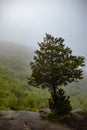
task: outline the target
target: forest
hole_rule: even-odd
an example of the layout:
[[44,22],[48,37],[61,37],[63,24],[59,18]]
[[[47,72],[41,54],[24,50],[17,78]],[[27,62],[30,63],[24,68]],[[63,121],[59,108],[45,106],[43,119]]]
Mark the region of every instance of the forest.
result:
[[[48,90],[46,89],[42,90],[41,88],[36,88],[32,86],[28,85],[28,81],[27,78],[31,72],[30,65],[30,61],[33,60],[33,54],[34,50],[32,48],[28,48],[21,45],[19,45],[8,43],[0,43],[0,110],[22,110],[37,111],[42,108],[46,108],[48,107],[48,103],[50,96],[50,94]],[[70,84],[64,88],[66,92],[67,95],[70,95],[70,98],[73,109],[76,109],[81,108],[86,109],[87,107],[87,86],[87,74],[85,71],[84,74],[84,78],[79,82]],[[7,44],[7,46],[5,45]]]

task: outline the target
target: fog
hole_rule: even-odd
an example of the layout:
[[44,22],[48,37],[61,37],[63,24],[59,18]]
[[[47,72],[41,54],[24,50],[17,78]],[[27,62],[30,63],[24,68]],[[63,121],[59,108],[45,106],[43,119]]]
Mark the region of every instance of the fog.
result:
[[45,33],[47,33],[51,34],[56,37],[61,37],[65,39],[65,44],[71,48],[75,54],[79,54],[82,55],[87,56],[87,9],[87,0],[0,0],[0,41],[10,42],[15,43],[27,45],[32,47],[36,49],[38,47],[37,44],[37,43],[42,41],[44,36],[45,36]]

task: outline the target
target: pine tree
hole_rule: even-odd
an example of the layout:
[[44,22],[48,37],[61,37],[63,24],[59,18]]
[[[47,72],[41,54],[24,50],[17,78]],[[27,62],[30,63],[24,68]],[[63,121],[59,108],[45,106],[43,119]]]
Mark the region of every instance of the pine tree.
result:
[[37,44],[39,45],[40,49],[35,51],[34,61],[32,62],[31,63],[32,74],[31,75],[28,79],[29,84],[32,84],[34,86],[39,87],[37,86],[44,88],[48,88],[51,94],[54,101],[54,104],[56,104],[56,102],[53,97],[58,97],[59,88],[61,85],[61,87],[73,82],[78,81],[83,78],[82,75],[83,70],[82,72],[81,66],[84,66],[84,59],[86,59],[82,56],[76,56],[72,55],[72,50],[68,47],[66,47],[64,43],[63,44],[64,40],[63,38],[56,38],[48,34],[46,34],[46,36],[43,40],[43,42]]

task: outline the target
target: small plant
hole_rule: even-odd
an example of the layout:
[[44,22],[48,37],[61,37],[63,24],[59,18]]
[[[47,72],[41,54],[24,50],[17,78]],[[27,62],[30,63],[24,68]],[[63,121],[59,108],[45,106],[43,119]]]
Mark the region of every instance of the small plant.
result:
[[61,115],[57,115],[52,112],[48,113],[48,114],[47,118],[52,121],[54,121],[63,122],[63,123],[70,119],[71,119],[72,115],[70,114],[62,116]]

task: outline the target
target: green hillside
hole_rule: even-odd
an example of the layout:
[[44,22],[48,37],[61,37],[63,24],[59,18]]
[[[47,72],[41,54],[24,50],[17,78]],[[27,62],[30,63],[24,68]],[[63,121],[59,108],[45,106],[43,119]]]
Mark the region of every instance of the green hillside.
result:
[[34,88],[28,85],[27,82],[27,78],[30,72],[29,62],[31,61],[33,54],[31,50],[31,49],[28,48],[23,46],[12,44],[11,46],[11,43],[0,43],[0,109],[9,109],[22,110],[20,109],[29,110],[37,110],[39,109],[47,106],[47,99],[49,95],[49,93],[40,89]]
[[[42,91],[40,88],[39,90],[27,85],[27,80],[25,79],[21,79],[17,77],[14,73],[15,72],[9,71],[9,69],[7,67],[0,65],[0,109],[3,110],[1,109],[6,109],[21,110],[21,109],[28,110],[37,110],[43,107],[46,107],[47,105],[48,92],[46,91]],[[40,95],[40,99],[39,97]]]
[[78,82],[70,84],[67,86],[66,85],[66,90],[69,96],[70,94],[71,98],[73,108],[75,108],[79,109],[80,108],[87,109],[87,74],[85,71],[83,74],[84,78]]
[[[18,77],[19,75],[21,79],[25,74],[22,73],[26,71],[27,73],[27,68],[30,69],[29,64],[29,63],[31,60],[33,56],[33,50],[30,48],[23,46],[25,45],[20,45],[12,43],[11,45],[11,43],[7,43],[1,42],[0,45],[0,64],[6,66],[4,67],[8,67],[9,71],[13,71],[16,75]],[[28,73],[30,72],[28,71]]]
[[[0,109],[9,109],[22,110],[37,110],[44,107],[48,107],[48,100],[50,96],[49,92],[46,90],[38,89],[28,85],[27,82],[27,78],[31,72],[30,68],[29,63],[33,58],[34,50],[23,45],[14,44],[2,42],[0,42]],[[87,108],[87,73],[84,72],[84,79],[77,83],[70,84],[70,85],[66,87],[66,91],[71,97],[72,104],[73,108]]]

